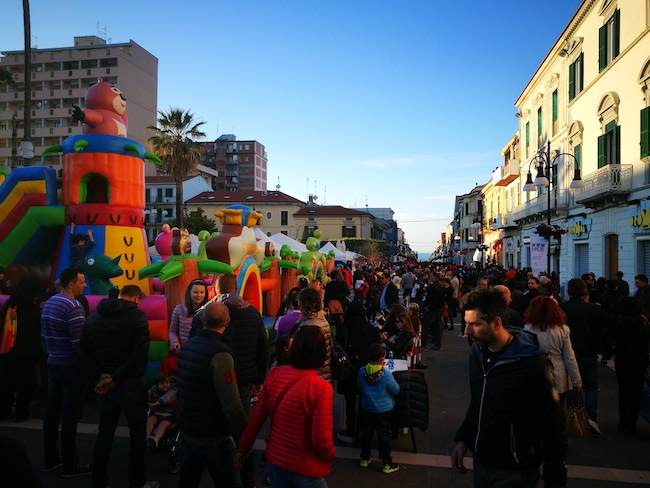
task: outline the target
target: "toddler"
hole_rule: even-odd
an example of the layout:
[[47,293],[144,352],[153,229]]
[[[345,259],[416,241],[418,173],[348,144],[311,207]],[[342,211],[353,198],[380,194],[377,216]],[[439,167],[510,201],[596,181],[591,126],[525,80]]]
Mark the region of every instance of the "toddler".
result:
[[[176,421],[175,417],[175,413],[177,394],[176,378],[163,373],[158,376],[155,381],[155,385],[148,390],[148,405],[150,409],[150,414],[147,420],[146,429],[147,440],[148,444],[151,449],[157,449],[160,440],[169,426]],[[157,425],[157,429],[154,436],[153,432]]]

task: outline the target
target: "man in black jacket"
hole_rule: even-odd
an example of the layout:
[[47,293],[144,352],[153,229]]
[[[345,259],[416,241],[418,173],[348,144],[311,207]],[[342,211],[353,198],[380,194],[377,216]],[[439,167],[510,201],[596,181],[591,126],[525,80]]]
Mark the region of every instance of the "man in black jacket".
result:
[[461,307],[466,323],[465,332],[474,342],[470,356],[470,404],[465,418],[455,437],[457,444],[451,455],[452,468],[464,474],[468,471],[462,462],[469,448],[474,452],[474,487],[498,486],[494,482],[499,479],[499,486],[517,486],[528,488],[537,487],[540,466],[543,462],[543,478],[546,486],[564,486],[566,482],[566,469],[567,441],[565,433],[565,416],[559,401],[552,367],[545,354],[540,352],[537,337],[524,331],[508,331],[508,313],[505,299],[499,291],[486,290],[469,293],[462,298]]
[[230,320],[227,307],[222,303],[208,303],[201,314],[202,328],[181,347],[179,361],[179,404],[177,410],[177,417],[183,445],[179,486],[191,488],[199,487],[203,466],[207,468],[216,486],[239,487],[239,475],[234,468],[233,459],[235,447],[231,437],[239,438],[248,418],[241,404],[235,371],[235,361],[227,339],[224,334]]
[[442,318],[443,314],[446,296],[444,286],[440,280],[440,275],[436,272],[431,272],[431,282],[427,288],[427,295],[425,299],[425,303],[428,308],[428,312],[425,316],[423,326],[424,334],[430,333],[432,336],[434,350],[442,350],[441,346],[443,322]]
[[107,298],[99,303],[96,311],[87,318],[79,346],[80,363],[82,368],[87,368],[92,377],[99,380],[95,390],[97,394],[99,422],[99,431],[94,447],[92,479],[93,487],[106,487],[108,483],[108,462],[116,426],[121,412],[125,414],[130,432],[130,446],[128,471],[130,486],[137,487],[156,488],[160,485],[154,481],[147,482],[145,471],[147,392],[144,382],[144,377],[148,360],[149,338],[148,322],[143,311],[137,308],[142,295],[140,288],[134,285],[123,286],[117,299]]
[[589,302],[588,288],[586,282],[581,279],[575,278],[568,281],[567,288],[569,300],[560,304],[560,306],[567,316],[566,323],[570,330],[570,338],[583,384],[585,409],[589,418],[590,430],[592,434],[600,435],[600,430],[597,421],[598,369],[597,354],[600,348],[605,326],[606,315],[602,307]]

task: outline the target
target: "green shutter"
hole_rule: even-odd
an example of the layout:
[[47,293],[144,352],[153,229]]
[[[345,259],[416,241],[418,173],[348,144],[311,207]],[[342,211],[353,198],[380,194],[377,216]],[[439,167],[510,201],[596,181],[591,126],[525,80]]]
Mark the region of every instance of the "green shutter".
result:
[[605,132],[610,132],[615,130],[616,126],[616,121],[614,120],[612,121],[610,121],[605,127]]
[[579,144],[574,147],[574,149],[575,165],[577,169],[581,169],[581,145]]
[[542,133],[542,108],[540,107],[537,112],[537,132],[538,138],[541,137]]
[[650,156],[650,107],[647,107],[640,111],[641,117],[641,121],[640,125],[641,129],[640,134],[640,157],[643,158]]
[[613,24],[613,40],[612,44],[613,46],[612,59],[615,59],[618,55],[620,51],[620,10],[618,9],[614,12],[613,19],[614,19]]
[[580,82],[578,87],[577,88],[578,93],[579,93],[583,90],[584,86],[584,53],[581,53],[579,57],[580,63],[579,62],[580,75],[579,80]]
[[599,72],[603,70],[607,65],[607,25],[603,25],[599,30]]
[[620,145],[621,137],[620,133],[621,127],[617,125],[614,129],[612,136],[613,154],[613,161],[609,164],[621,164]]
[[575,74],[576,64],[574,61],[569,67],[569,101],[572,101],[574,98],[576,93],[575,84]]
[[606,135],[604,134],[598,137],[598,168],[602,168],[606,165],[605,148],[605,141]]
[[552,121],[555,122],[558,120],[558,93],[556,89],[552,94]]

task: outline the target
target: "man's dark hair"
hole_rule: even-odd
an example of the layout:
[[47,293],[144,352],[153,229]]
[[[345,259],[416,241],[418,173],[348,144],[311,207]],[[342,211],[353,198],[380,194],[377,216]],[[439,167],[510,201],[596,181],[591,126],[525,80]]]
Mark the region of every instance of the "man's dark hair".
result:
[[303,326],[298,329],[291,347],[289,351],[289,357],[291,365],[297,369],[304,370],[321,368],[325,363],[327,356],[327,351],[324,333],[318,326]]
[[131,298],[136,297],[142,298],[144,295],[140,288],[136,285],[126,285],[119,291],[119,297],[127,297]]
[[217,286],[220,294],[237,293],[237,277],[232,274],[227,274],[225,273],[220,275],[217,279]]
[[71,239],[73,244],[77,245],[78,244],[81,242],[83,242],[86,240],[86,236],[82,234],[74,234]]
[[640,275],[636,275],[634,279],[637,280],[638,280],[646,284],[648,284],[648,277],[644,274],[638,274]]
[[61,284],[62,289],[65,289],[71,283],[76,282],[78,274],[84,274],[83,268],[76,266],[72,266],[63,270],[59,276],[59,280]]
[[581,275],[581,279],[586,282],[591,279],[591,274],[589,273],[585,273]]
[[622,278],[624,275],[625,274],[621,271],[617,271],[616,273],[616,277],[619,279],[623,279]]
[[368,353],[368,357],[370,362],[377,362],[386,356],[386,350],[382,344],[374,343],[369,346]]
[[489,323],[494,322],[497,316],[500,317],[503,327],[507,327],[509,320],[509,313],[505,298],[503,293],[490,289],[485,290],[473,291],[463,296],[460,303],[460,308],[462,312],[473,310],[477,310],[480,314],[482,319]]
[[586,282],[582,279],[574,278],[568,281],[567,288],[567,292],[570,297],[582,297],[587,295],[587,287]]
[[531,277],[527,279],[530,280],[534,280],[539,286],[540,280],[536,277]]
[[292,288],[289,293],[288,300],[290,304],[294,310],[298,310],[299,304],[299,298],[301,290],[300,288]]

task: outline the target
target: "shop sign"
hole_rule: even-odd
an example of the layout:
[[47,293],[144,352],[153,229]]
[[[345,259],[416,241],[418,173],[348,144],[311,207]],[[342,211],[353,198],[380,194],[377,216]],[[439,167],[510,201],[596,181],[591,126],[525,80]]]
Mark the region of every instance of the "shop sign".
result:
[[630,226],[635,227],[637,231],[640,230],[650,230],[650,202],[646,200],[639,203],[637,209],[631,210],[629,213],[629,222]]
[[578,217],[568,222],[567,227],[567,232],[575,238],[582,237],[588,237],[589,233],[591,229],[592,219],[582,218]]

